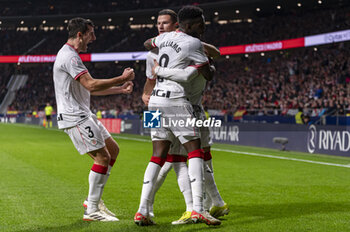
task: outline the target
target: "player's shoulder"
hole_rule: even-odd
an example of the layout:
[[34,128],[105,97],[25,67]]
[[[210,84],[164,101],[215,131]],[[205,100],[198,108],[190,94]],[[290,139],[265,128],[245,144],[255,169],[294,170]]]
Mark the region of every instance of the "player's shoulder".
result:
[[187,35],[185,40],[184,40],[188,45],[190,48],[194,49],[198,49],[202,47],[202,43],[201,40],[198,39],[198,38],[188,35]]
[[67,58],[75,57],[79,57],[79,55],[73,50],[68,46],[66,45],[64,45],[59,51],[57,54],[57,58],[60,59],[67,60]]
[[157,39],[164,39],[173,38],[176,32],[174,31],[170,31],[172,32],[164,32],[157,36]]

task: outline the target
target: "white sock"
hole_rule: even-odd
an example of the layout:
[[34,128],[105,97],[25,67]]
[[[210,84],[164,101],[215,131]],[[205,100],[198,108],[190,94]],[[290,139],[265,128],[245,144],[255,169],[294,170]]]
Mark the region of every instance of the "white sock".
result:
[[112,167],[113,166],[108,165],[108,169],[104,179],[104,183],[105,185],[107,181],[110,175],[110,174]]
[[189,161],[189,175],[191,184],[193,201],[193,208],[196,212],[201,213],[203,212],[203,198],[204,180],[203,159],[201,158],[190,158]]
[[91,170],[89,176],[89,193],[88,198],[87,213],[89,214],[98,211],[98,205],[102,195],[104,187],[105,181],[105,174],[98,173]]
[[210,197],[207,191],[206,192],[206,188],[204,191],[203,198],[203,206],[205,211],[209,211],[212,205],[212,202]]
[[212,166],[212,159],[209,160],[204,162],[204,169],[205,185],[205,189],[211,199],[213,205],[221,207],[222,206],[225,204],[218,190],[215,182],[214,177]]
[[149,162],[144,175],[143,185],[142,190],[140,204],[138,212],[145,216],[149,214],[148,208],[153,188],[159,173],[161,169],[161,166],[153,162]]
[[172,168],[172,163],[168,162],[165,162],[163,166],[161,168],[156,181],[154,185],[153,190],[150,197],[149,208],[149,212],[153,212],[153,207],[155,196],[155,195],[164,182],[167,175]]
[[188,173],[188,169],[187,164],[186,162],[174,162],[173,165],[174,170],[176,174],[179,187],[184,197],[186,205],[186,211],[192,211],[193,209],[193,205],[192,192],[191,185]]

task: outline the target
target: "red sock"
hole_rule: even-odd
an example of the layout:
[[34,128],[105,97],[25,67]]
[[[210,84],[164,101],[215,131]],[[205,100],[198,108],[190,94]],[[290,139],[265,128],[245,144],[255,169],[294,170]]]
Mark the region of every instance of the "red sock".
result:
[[181,155],[177,155],[169,154],[168,153],[166,161],[169,162],[173,163],[174,162],[187,162],[187,157]]
[[104,174],[106,174],[108,169],[109,168],[101,165],[95,164],[94,163],[91,169],[93,171],[97,173]]
[[116,162],[116,159],[111,159],[109,165],[113,167],[115,162]]
[[204,161],[208,161],[208,160],[212,159],[212,156],[210,151],[206,152],[204,154]]
[[156,163],[157,164],[161,166],[161,168],[164,164],[166,160],[166,158],[164,158],[152,156],[150,162]]
[[204,153],[202,149],[198,149],[193,151],[189,153],[188,154],[188,159],[195,158],[202,158],[203,160],[204,156]]

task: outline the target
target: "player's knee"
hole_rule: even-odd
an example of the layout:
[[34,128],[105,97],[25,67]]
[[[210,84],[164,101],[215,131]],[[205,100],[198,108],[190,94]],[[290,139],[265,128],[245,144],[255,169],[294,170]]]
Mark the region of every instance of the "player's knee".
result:
[[108,151],[110,154],[112,159],[116,159],[120,151],[120,149],[118,145],[115,141],[115,140],[111,139],[113,140],[106,140],[106,144]]
[[105,165],[103,166],[108,166],[109,162],[110,164],[111,157],[108,153],[107,154],[101,157],[101,162]]

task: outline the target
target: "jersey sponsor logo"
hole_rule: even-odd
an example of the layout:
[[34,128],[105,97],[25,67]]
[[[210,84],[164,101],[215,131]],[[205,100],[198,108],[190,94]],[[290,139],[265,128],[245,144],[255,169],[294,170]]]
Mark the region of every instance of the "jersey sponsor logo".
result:
[[153,89],[151,96],[155,96],[160,97],[170,98],[171,91],[167,91],[160,89]]
[[143,116],[143,124],[144,128],[160,128],[161,126],[161,113],[157,108],[157,111],[144,111]]

